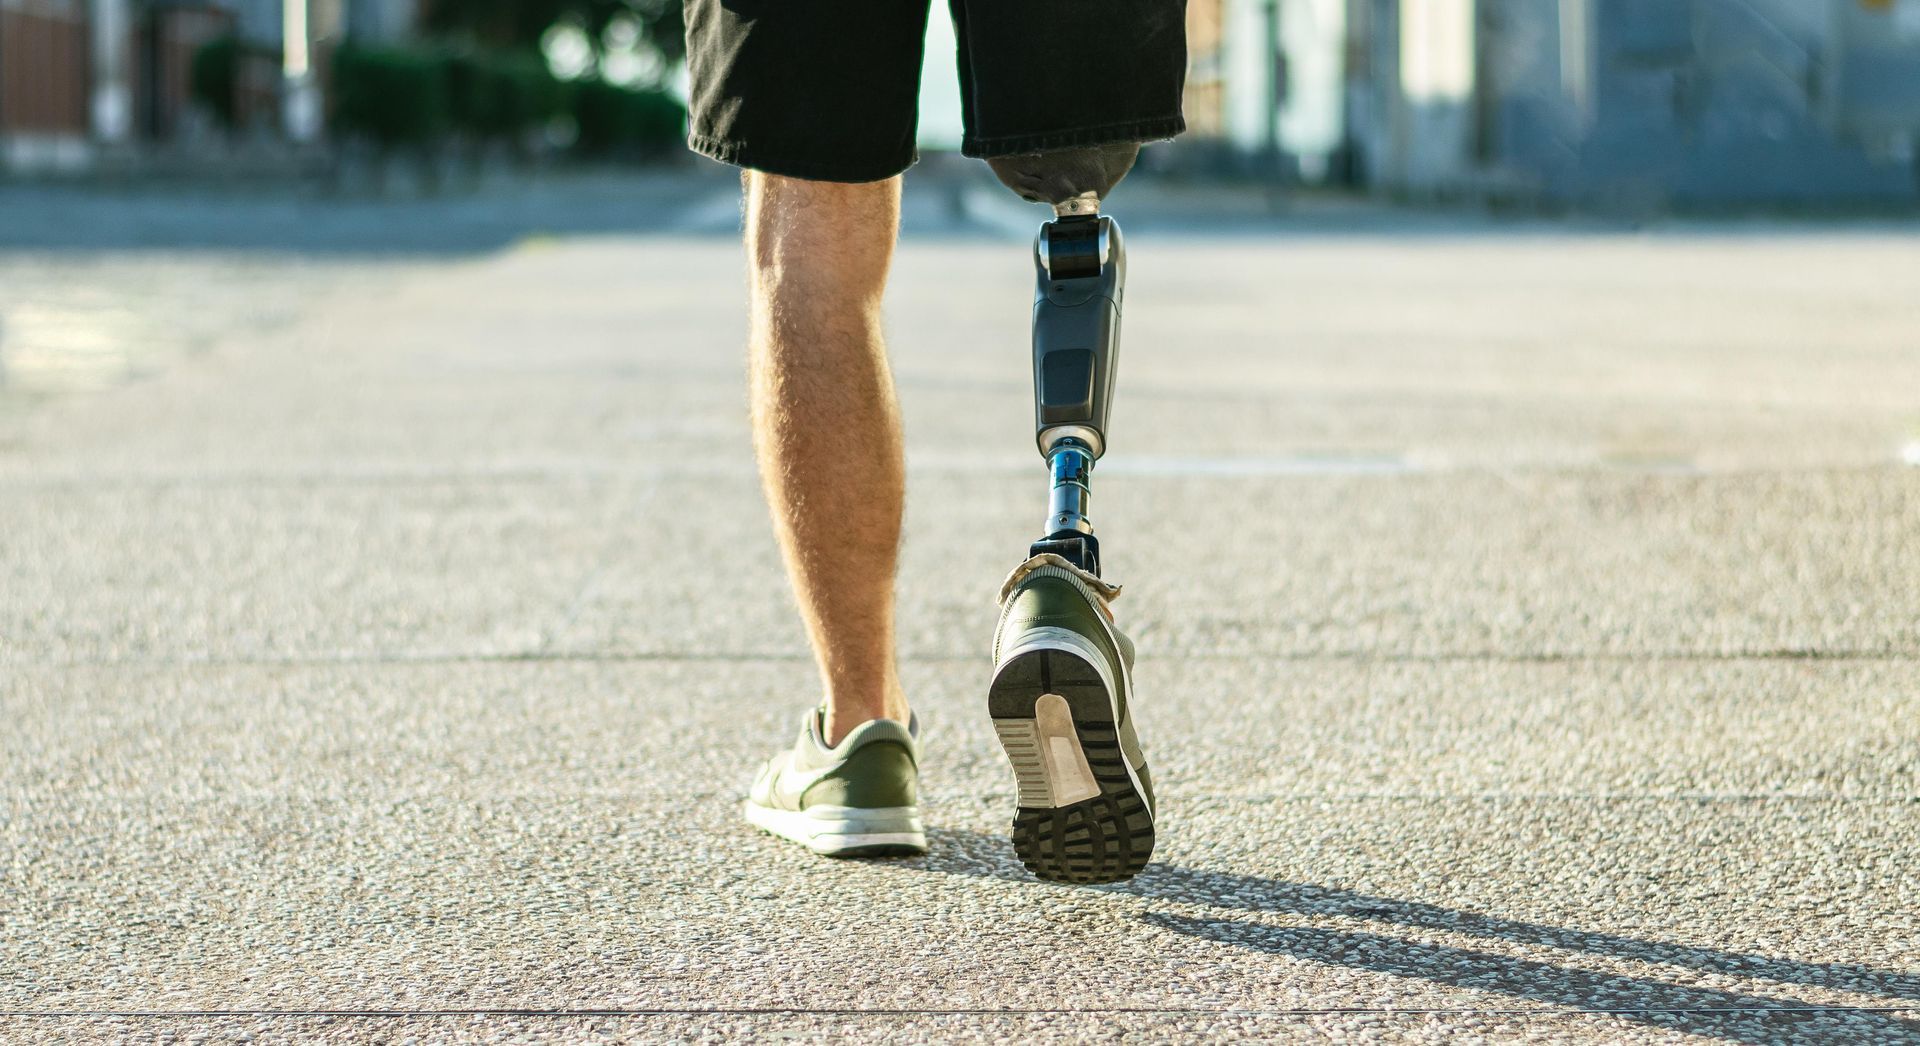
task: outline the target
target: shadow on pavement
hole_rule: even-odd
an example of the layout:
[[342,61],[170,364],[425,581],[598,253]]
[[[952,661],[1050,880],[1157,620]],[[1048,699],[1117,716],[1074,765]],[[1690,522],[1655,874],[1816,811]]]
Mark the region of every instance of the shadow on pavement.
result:
[[[1765,996],[1583,969],[1364,931],[1149,913],[1142,920],[1155,928],[1260,952],[1482,991],[1499,992],[1538,1003],[1608,1013],[1644,1024],[1749,1043],[1775,1043],[1784,1037],[1840,1040],[1920,1040],[1920,1022],[1873,1010],[1846,1010],[1844,1026],[1820,1018],[1845,1009],[1789,997]],[[1682,967],[1710,976],[1752,978],[1879,996],[1894,1004],[1920,1000],[1920,974],[1848,964],[1813,963],[1539,924],[1457,909],[1275,879],[1154,864],[1132,882],[1086,889],[1153,900],[1282,915],[1343,917],[1587,953],[1607,958]],[[903,864],[933,872],[1033,883],[1001,836],[936,828],[929,831],[930,853]]]

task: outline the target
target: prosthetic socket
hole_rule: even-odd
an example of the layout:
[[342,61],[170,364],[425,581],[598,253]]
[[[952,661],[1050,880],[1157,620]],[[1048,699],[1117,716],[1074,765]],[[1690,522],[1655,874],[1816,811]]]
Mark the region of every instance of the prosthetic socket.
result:
[[1056,553],[1092,573],[1099,574],[1099,549],[1090,518],[1090,472],[1105,449],[1110,406],[1116,377],[1125,266],[1123,242],[1118,224],[1098,213],[1099,198],[1125,175],[1139,149],[1135,144],[1071,150],[990,161],[1001,180],[1026,197],[1054,204],[1057,217],[1041,227],[1035,243],[1036,289],[1033,322],[1033,365],[1037,445],[1049,465],[1051,480],[1049,511],[1042,538],[1034,543],[1029,554]]

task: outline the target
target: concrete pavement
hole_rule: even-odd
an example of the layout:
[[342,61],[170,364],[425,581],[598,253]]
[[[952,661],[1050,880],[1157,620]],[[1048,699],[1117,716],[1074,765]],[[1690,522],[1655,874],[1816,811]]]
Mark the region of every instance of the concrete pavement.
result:
[[[1920,1042],[1920,473],[1901,457],[1920,436],[1920,234],[1902,229],[1762,225],[1631,231],[1312,213],[1184,236],[1186,196],[1138,189],[1118,434],[1095,479],[1095,515],[1140,649],[1141,730],[1164,794],[1166,826],[1154,866],[1130,885],[1076,890],[1028,880],[1003,839],[1013,789],[981,710],[994,593],[1045,509],[1025,390],[1027,263],[1013,215],[939,189],[916,189],[889,315],[912,455],[901,630],[909,692],[927,723],[925,859],[828,863],[750,831],[734,809],[755,763],[787,739],[815,684],[758,498],[741,405],[741,273],[722,184],[690,181],[606,236],[447,232],[443,249],[393,253],[396,231],[364,217],[276,247],[233,235],[130,244],[101,232],[85,251],[23,238],[0,259],[0,360],[23,350],[23,329],[111,347],[138,330],[205,330],[126,379],[0,402],[0,1038],[428,1040],[1541,1039]],[[129,302],[114,328],[88,308]]]

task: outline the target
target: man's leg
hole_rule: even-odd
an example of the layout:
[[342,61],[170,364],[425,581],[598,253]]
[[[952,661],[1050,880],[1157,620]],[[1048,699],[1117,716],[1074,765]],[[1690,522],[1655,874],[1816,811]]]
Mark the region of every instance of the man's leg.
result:
[[751,302],[750,395],[755,440],[763,481],[789,574],[823,679],[826,695],[823,738],[831,746],[864,721],[885,718],[907,723],[909,714],[894,655],[893,589],[904,502],[904,467],[899,414],[882,338],[880,306],[897,232],[900,178],[858,184],[806,181],[750,171],[744,174]]
[[748,822],[824,855],[853,856],[923,853],[927,847],[917,799],[919,745],[893,660],[893,589],[904,498],[900,425],[880,332],[879,308],[898,225],[899,178],[911,163],[928,4],[737,3],[732,0],[686,0],[690,147],[712,159],[744,168],[751,291],[750,394],[756,445],[774,525],[823,680],[824,703],[806,709],[798,738],[763,764],[743,805]]

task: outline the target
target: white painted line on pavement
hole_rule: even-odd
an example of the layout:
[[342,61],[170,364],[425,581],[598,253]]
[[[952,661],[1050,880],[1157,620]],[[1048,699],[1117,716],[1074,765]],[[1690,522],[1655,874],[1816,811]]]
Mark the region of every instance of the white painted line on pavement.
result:
[[[1103,458],[1098,467],[1099,474],[1151,477],[1237,477],[1311,475],[1389,475],[1447,470],[1447,466],[1415,462],[1395,455],[1192,456],[1123,455]],[[1000,474],[1045,471],[1038,458],[979,455],[909,453],[909,467],[915,471],[950,474]]]
[[1100,462],[1099,471],[1105,475],[1238,477],[1308,475],[1391,475],[1434,471],[1433,467],[1395,456],[1329,456],[1301,455],[1276,457],[1177,457],[1127,456]]

